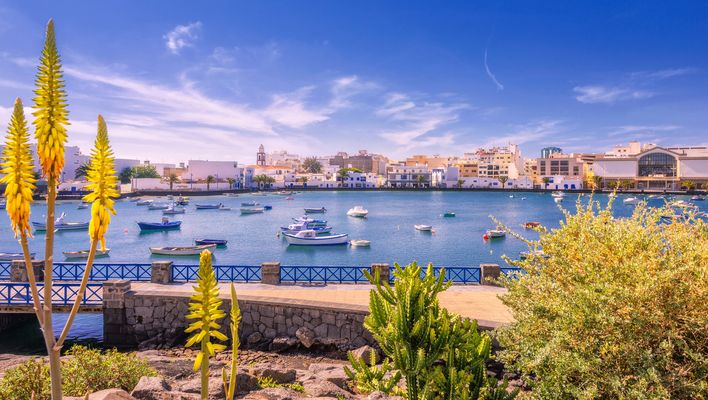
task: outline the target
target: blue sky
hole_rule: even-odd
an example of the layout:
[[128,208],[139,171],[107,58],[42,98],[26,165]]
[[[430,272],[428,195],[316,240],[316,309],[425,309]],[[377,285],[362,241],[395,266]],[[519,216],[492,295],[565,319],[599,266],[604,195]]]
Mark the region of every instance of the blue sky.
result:
[[263,143],[268,151],[286,149],[304,156],[366,149],[398,158],[413,154],[461,154],[479,147],[511,142],[520,144],[525,156],[536,156],[540,148],[553,144],[567,151],[603,151],[632,139],[667,145],[708,144],[708,2],[654,1],[527,2],[418,1],[209,1],[134,2],[120,1],[0,1],[0,122],[5,126],[14,97],[19,96],[31,107],[33,78],[47,19],[55,18],[59,46],[64,62],[70,106],[70,142],[88,152],[95,130],[96,114],[104,114],[117,155],[160,162],[193,159],[235,160],[252,164],[258,144]]

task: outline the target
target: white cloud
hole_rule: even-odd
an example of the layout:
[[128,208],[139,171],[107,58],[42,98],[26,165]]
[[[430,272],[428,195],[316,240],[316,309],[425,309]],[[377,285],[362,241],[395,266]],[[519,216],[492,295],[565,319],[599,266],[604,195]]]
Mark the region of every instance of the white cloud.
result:
[[484,147],[499,145],[505,145],[511,143],[519,145],[526,143],[538,141],[539,140],[561,132],[563,121],[551,119],[545,119],[543,120],[535,121],[512,127],[511,132],[505,133],[486,143]]
[[618,87],[612,87],[596,85],[591,85],[587,86],[577,86],[572,89],[576,94],[576,100],[582,103],[591,104],[595,104],[599,103],[610,104],[622,101],[644,99],[652,97],[655,94],[649,91]]
[[488,58],[487,49],[485,49],[484,58],[484,64],[486,72],[488,76],[493,82],[496,86],[497,90],[501,91],[504,90],[504,86],[499,82],[495,76],[491,71],[488,65],[488,61],[487,60]]
[[288,94],[277,94],[273,96],[273,101],[265,110],[264,115],[279,124],[293,128],[300,129],[312,124],[326,121],[329,117],[330,112],[326,110],[307,109],[305,101],[314,88],[309,86]]
[[674,125],[622,125],[624,126],[613,127],[607,136],[636,135],[642,135],[653,134],[657,132],[665,132],[678,130],[682,126]]
[[630,77],[634,79],[647,80],[660,80],[690,74],[698,71],[694,68],[688,67],[684,67],[682,68],[674,68],[652,71],[641,71],[630,74]]
[[202,23],[199,21],[185,25],[179,25],[162,37],[166,40],[165,44],[169,51],[174,54],[178,54],[185,47],[193,46],[193,41],[198,37],[198,33],[201,28]]

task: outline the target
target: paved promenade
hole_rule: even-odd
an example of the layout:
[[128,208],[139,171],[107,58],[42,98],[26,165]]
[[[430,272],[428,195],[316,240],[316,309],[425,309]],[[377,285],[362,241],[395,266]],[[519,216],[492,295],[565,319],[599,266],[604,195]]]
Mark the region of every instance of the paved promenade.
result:
[[[235,285],[239,298],[267,298],[271,300],[296,301],[300,303],[307,302],[326,303],[359,309],[367,309],[369,301],[369,292],[373,286],[366,284],[280,285],[276,286],[252,283]],[[451,312],[478,320],[481,326],[492,328],[512,321],[511,315],[506,307],[502,303],[497,296],[504,293],[505,289],[491,286],[471,285],[465,286],[455,285],[440,295],[441,304]],[[138,295],[178,295],[187,297],[192,294],[192,283],[184,284],[156,284],[141,282],[132,282],[131,289]],[[220,284],[222,297],[227,298],[229,293],[228,284]]]

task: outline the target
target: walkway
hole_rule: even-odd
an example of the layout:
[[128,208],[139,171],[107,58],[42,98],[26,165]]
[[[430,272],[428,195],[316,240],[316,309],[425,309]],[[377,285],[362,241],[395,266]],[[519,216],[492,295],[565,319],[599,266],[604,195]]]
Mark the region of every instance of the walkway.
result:
[[[235,285],[239,298],[267,298],[271,300],[295,300],[301,302],[309,301],[347,306],[358,309],[367,309],[369,301],[369,292],[373,286],[366,284],[341,284],[281,285],[277,286],[253,283]],[[493,328],[512,321],[512,317],[508,310],[499,299],[498,295],[505,293],[505,289],[499,287],[470,285],[471,286],[453,286],[440,295],[441,304],[450,311],[479,321],[480,326]],[[144,282],[131,282],[131,289],[136,295],[173,296],[178,295],[187,297],[191,295],[193,283],[185,284],[156,284]],[[221,283],[221,297],[228,298],[229,284]]]

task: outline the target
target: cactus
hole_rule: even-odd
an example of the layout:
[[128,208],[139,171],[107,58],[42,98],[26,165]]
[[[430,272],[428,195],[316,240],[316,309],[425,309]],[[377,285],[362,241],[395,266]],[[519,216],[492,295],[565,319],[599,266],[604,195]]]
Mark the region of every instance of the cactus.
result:
[[371,350],[370,355],[369,365],[363,358],[355,357],[352,352],[348,352],[348,358],[352,366],[352,370],[345,366],[344,371],[348,378],[353,381],[359,391],[363,393],[368,393],[376,391],[380,391],[388,395],[393,394],[398,394],[397,385],[401,379],[401,375],[400,371],[394,371],[393,366],[388,359],[384,359],[380,367],[376,366],[376,353]]
[[230,320],[230,330],[232,341],[232,351],[230,368],[230,372],[227,377],[226,368],[222,368],[222,379],[227,400],[233,400],[236,388],[238,348],[239,348],[240,344],[238,333],[238,329],[241,319],[241,315],[236,292],[233,282],[230,287],[231,297]]
[[185,318],[189,320],[194,320],[185,331],[185,333],[194,333],[188,340],[185,346],[188,348],[196,344],[200,344],[200,350],[197,355],[193,367],[194,371],[201,370],[201,399],[208,400],[209,376],[209,358],[214,356],[216,352],[226,349],[224,345],[212,343],[210,339],[214,338],[225,342],[228,338],[218,330],[220,326],[217,321],[225,317],[225,313],[220,309],[222,302],[219,298],[219,289],[212,265],[212,255],[207,249],[200,254],[200,263],[197,280],[197,285],[193,287],[195,292],[191,297],[189,308],[190,313]]

